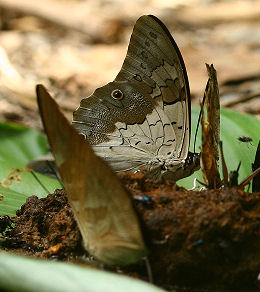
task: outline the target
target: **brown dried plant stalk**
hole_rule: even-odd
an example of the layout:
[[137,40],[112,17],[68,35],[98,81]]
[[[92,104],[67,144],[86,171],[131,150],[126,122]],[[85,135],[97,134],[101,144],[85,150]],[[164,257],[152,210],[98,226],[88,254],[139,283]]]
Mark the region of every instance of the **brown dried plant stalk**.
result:
[[219,94],[217,78],[216,70],[214,69],[213,65],[206,64],[207,69],[209,78],[207,84],[204,95],[207,113],[205,117],[203,106],[202,107],[202,117],[201,121],[202,129],[202,139],[201,162],[201,167],[203,175],[204,181],[208,188],[216,188],[223,184],[222,183],[219,172],[219,152],[218,152],[220,125],[220,113]]

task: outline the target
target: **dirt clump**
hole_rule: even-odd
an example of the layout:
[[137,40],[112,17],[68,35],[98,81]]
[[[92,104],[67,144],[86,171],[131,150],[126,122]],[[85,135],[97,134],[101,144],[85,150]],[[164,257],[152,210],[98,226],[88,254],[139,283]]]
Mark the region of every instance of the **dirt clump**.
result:
[[[260,193],[247,193],[238,188],[198,191],[189,191],[170,183],[162,182],[155,182],[146,178],[142,173],[124,173],[119,175],[129,194],[133,199],[133,205],[140,219],[145,240],[150,252],[149,259],[154,279],[156,284],[165,288],[182,287],[228,289],[253,291],[258,289],[257,280],[260,268]],[[38,257],[56,257],[60,259],[76,258],[80,255],[87,253],[83,250],[81,236],[69,205],[64,191],[56,189],[55,193],[43,199],[39,199],[34,196],[30,197],[17,213],[15,228],[6,234],[7,238],[5,245],[10,249],[21,248],[32,253]],[[147,276],[145,265],[140,264],[120,269],[125,273],[131,275],[137,275],[144,280]]]

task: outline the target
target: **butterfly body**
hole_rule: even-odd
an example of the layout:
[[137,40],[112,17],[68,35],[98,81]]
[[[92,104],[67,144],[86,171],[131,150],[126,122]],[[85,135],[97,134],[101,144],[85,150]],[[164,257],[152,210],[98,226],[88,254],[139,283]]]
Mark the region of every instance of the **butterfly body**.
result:
[[[89,97],[82,100],[80,106],[74,113],[72,123],[78,132],[84,135],[97,154],[108,162],[114,171],[135,171],[141,168],[146,168],[149,174],[156,179],[165,178],[175,181],[192,173],[198,166],[198,159],[188,159],[188,152],[190,136],[190,95],[187,74],[182,57],[176,44],[165,26],[155,16],[142,16],[137,22],[133,31],[125,60],[121,69],[114,81],[98,89]],[[190,164],[186,165],[188,160]]]

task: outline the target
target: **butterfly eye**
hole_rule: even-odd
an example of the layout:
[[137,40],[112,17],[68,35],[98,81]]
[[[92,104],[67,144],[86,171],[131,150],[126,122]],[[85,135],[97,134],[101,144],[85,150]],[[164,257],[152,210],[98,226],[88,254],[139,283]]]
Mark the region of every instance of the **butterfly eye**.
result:
[[113,99],[120,100],[123,98],[123,92],[121,91],[122,90],[116,89],[112,91],[111,95]]

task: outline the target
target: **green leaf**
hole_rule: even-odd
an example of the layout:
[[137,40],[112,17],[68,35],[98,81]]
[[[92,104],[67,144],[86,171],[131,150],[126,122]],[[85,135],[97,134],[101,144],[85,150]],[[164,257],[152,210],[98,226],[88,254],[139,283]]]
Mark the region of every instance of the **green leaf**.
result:
[[16,210],[20,208],[20,207],[26,200],[26,199],[28,196],[18,192],[16,192],[8,188],[3,188],[5,187],[0,186],[0,195],[4,197],[0,204],[1,209],[0,210],[0,216],[3,215],[8,215],[11,217],[15,216],[16,212]]
[[[21,205],[25,203],[27,197],[34,195],[38,196],[39,198],[46,197],[48,193],[53,193],[54,190],[61,187],[60,183],[56,180],[45,176],[40,174],[36,174],[41,184],[49,191],[47,192],[32,175],[30,172],[25,172],[20,175],[20,182],[14,183],[8,187],[0,185],[0,195],[4,197],[0,202],[0,216],[3,215],[15,216],[16,212],[21,206]],[[5,173],[12,168],[9,165],[1,162],[1,174],[3,169]]]
[[[260,122],[251,116],[225,109],[221,109],[221,139],[223,143],[226,162],[229,171],[236,169],[240,160],[242,163],[239,173],[239,181],[241,181],[252,172],[251,165],[254,160],[255,153],[259,137],[260,127]],[[37,131],[11,124],[0,123],[0,180],[7,178],[8,174],[12,168],[24,169],[27,163],[35,158],[46,154],[48,146],[47,140],[42,134]],[[7,214],[11,216],[15,216],[15,210],[19,209],[28,196],[35,195],[39,197],[44,197],[48,194],[29,172],[20,173],[20,182],[13,183],[7,188],[0,185],[0,195],[5,197],[0,201],[0,215]],[[53,192],[57,188],[61,188],[60,184],[57,180],[38,174],[39,179],[49,192]],[[178,182],[178,184],[188,188],[192,188],[194,179],[197,178],[203,181],[201,170],[193,174],[193,175]],[[200,109],[197,107],[193,107],[192,112],[192,133],[191,138],[190,151],[193,151],[193,143],[197,121]],[[237,138],[240,136],[250,136],[253,140],[252,144],[240,142]],[[196,148],[199,153],[201,142],[201,134],[199,129]]]
[[[241,166],[239,172],[239,183],[250,174],[253,172],[251,166],[254,161],[257,145],[259,140],[260,126],[260,121],[249,115],[245,114],[241,114],[234,111],[223,108],[221,108],[220,121],[220,138],[223,142],[224,156],[229,172],[236,169],[241,160]],[[193,187],[193,182],[195,178],[203,181],[202,173],[200,169],[191,176],[179,181],[177,185],[183,186],[189,189]],[[192,112],[192,129],[190,149],[193,153],[193,146],[196,127],[200,109],[197,107],[193,107]],[[250,143],[244,143],[236,139],[240,136],[248,136],[254,140]],[[199,129],[196,146],[196,151],[200,153],[201,143],[201,129]],[[220,173],[222,178],[222,172],[221,161],[220,164]]]
[[[0,216],[6,214],[10,216],[14,216],[17,209],[25,202],[26,198],[32,195],[35,195],[41,198],[47,195],[46,191],[33,176],[29,171],[26,171],[26,164],[37,157],[47,154],[48,144],[47,140],[40,132],[20,126],[6,123],[0,123],[0,182],[1,180],[0,189],[0,195],[4,197],[0,202]],[[36,174],[41,182],[48,190],[51,193],[57,188],[61,187],[59,182],[57,180],[38,174]],[[14,179],[11,181],[7,179],[9,174],[14,171],[13,175]]]
[[128,277],[98,270],[96,269],[86,268],[71,264],[65,263],[60,263],[51,261],[37,260],[13,255],[2,252],[0,255],[0,291],[39,292],[45,292],[49,291],[56,292],[71,292],[76,291],[85,292],[98,292],[102,291],[111,292],[123,291],[132,292],[163,292],[164,290],[145,282]]
[[14,124],[4,123],[0,123],[0,161],[7,161],[14,164],[16,168],[23,167],[31,160],[46,153],[47,151],[48,143],[46,139],[40,132],[20,126]]

